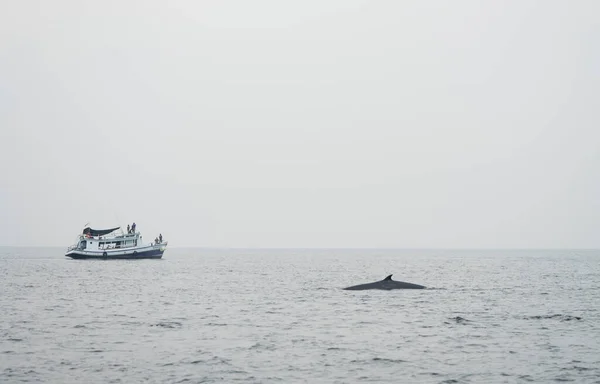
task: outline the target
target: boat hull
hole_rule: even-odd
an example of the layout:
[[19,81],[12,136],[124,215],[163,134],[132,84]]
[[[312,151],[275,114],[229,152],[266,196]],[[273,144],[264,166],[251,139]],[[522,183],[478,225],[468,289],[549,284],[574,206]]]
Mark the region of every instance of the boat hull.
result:
[[74,259],[92,259],[105,260],[128,259],[161,259],[164,253],[164,249],[158,248],[153,249],[128,252],[89,252],[77,250],[70,251],[64,256]]

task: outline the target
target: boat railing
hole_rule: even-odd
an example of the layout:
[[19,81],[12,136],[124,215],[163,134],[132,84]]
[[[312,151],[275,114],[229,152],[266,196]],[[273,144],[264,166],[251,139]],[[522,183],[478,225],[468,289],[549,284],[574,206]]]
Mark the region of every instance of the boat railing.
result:
[[141,237],[141,233],[138,231],[134,232],[136,233],[113,234],[112,233],[107,235],[101,236],[95,236],[85,235],[83,236],[87,239],[100,240],[104,240],[123,239],[129,238],[133,239],[137,237]]

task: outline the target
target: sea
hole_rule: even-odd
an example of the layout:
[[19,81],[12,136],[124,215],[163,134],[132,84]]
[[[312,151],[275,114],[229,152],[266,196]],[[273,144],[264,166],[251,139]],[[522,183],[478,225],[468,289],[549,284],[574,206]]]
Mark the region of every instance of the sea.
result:
[[[168,248],[161,260],[72,260],[64,257],[64,248],[0,248],[0,383],[465,383],[548,383],[555,382],[600,383],[600,250],[427,250],[323,249],[218,249]],[[382,279],[392,273],[394,279],[427,286],[425,290],[347,291],[341,288]]]

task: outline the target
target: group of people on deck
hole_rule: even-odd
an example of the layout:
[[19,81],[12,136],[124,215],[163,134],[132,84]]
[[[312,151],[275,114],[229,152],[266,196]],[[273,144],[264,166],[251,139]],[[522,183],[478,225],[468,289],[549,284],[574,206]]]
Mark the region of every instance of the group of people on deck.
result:
[[[127,233],[130,234],[135,234],[136,225],[135,221],[131,226],[128,223],[127,227]],[[163,242],[163,238],[162,234],[159,234],[159,236],[155,238],[155,240],[154,244],[162,244]]]
[[133,223],[130,227],[129,223],[127,226],[127,233],[130,234],[135,233],[136,225],[136,224],[134,221]]

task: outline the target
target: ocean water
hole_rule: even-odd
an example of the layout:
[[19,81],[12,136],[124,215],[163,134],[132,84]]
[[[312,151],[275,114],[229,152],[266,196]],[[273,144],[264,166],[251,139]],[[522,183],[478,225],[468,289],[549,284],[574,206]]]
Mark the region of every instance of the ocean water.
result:
[[[34,382],[39,383],[304,383],[542,383],[557,382],[600,383],[600,251],[564,250],[539,251],[421,250],[226,250],[168,248],[162,260],[104,261],[66,259],[62,248],[0,248],[0,383]],[[393,273],[394,279],[426,285],[428,290],[344,291],[342,287],[379,280]]]

